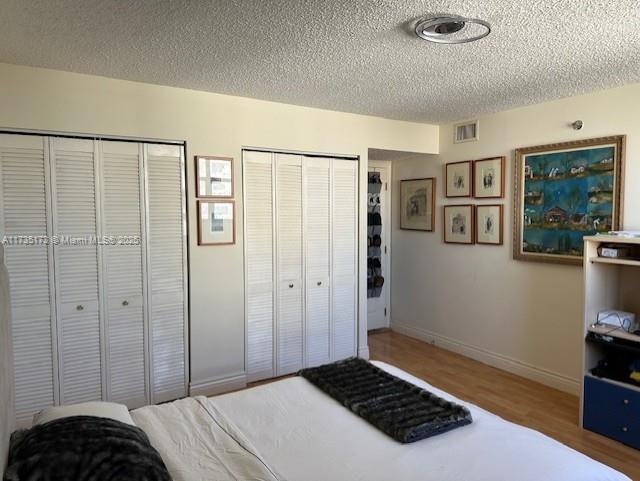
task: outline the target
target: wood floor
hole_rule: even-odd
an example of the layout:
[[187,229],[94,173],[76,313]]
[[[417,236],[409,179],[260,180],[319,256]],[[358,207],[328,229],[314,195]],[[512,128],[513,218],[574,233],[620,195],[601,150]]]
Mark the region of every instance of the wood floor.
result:
[[370,358],[392,364],[459,398],[470,402],[508,420],[537,430],[587,455],[624,473],[635,481],[640,481],[640,452],[604,437],[581,429],[578,425],[579,409],[578,398],[549,387],[486,365],[465,357],[391,331],[369,334]]

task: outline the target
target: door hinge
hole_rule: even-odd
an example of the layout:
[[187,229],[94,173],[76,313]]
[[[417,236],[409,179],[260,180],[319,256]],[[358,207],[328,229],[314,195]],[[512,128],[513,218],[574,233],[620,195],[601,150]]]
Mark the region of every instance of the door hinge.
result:
[[385,244],[384,248],[384,252],[386,255],[387,251],[387,247]]
[[387,309],[385,306],[384,311],[384,315],[386,318],[387,314]]
[[388,189],[388,184],[389,183],[385,182],[385,191],[389,190]]

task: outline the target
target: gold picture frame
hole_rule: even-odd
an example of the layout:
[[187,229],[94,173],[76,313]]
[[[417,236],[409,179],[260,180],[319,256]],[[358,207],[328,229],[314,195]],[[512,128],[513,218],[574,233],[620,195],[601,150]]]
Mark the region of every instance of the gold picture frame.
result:
[[516,149],[515,154],[513,257],[517,260],[556,263],[570,265],[583,265],[583,236],[621,229],[623,217],[623,191],[626,135],[618,135]]

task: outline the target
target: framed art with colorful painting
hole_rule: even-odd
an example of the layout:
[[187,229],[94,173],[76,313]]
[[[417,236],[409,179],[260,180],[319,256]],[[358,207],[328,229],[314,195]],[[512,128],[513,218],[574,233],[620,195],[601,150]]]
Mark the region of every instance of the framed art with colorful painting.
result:
[[581,265],[583,261],[583,237],[620,229],[622,224],[622,195],[624,175],[625,136],[605,137],[517,149],[516,154],[514,241],[514,259],[521,260]]

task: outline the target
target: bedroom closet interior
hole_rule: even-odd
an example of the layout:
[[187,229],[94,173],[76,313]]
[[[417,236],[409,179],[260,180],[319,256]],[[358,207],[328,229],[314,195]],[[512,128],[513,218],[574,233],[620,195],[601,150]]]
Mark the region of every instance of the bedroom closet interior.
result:
[[17,419],[25,420],[48,406],[106,399],[126,404],[130,408],[171,400],[185,395],[188,378],[187,335],[186,246],[183,145],[32,135],[0,134],[0,233],[5,244],[6,262],[11,278]]
[[314,366],[355,355],[357,339],[357,315],[358,161],[351,159],[246,150],[243,154],[245,245],[245,291],[247,378],[249,382],[292,373],[303,367]]

